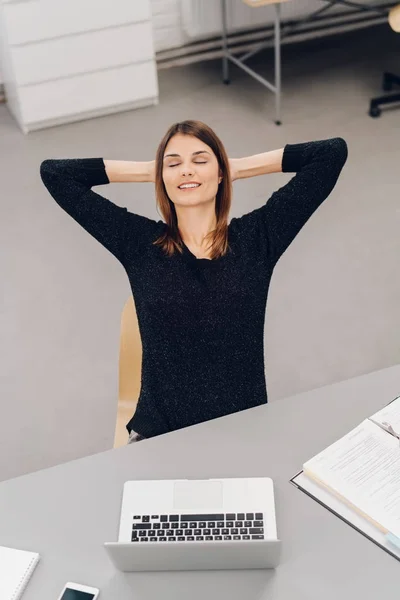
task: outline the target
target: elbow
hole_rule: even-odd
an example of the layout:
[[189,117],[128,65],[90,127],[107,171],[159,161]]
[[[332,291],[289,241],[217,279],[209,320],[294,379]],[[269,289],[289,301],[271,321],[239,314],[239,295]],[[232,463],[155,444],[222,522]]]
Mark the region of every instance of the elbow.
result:
[[55,159],[47,159],[42,161],[40,165],[40,175],[42,182],[47,189],[50,193],[52,195],[60,180],[63,176],[62,165],[62,161]]
[[54,184],[54,182],[58,180],[63,173],[63,168],[62,161],[57,159],[47,159],[42,161],[40,165],[40,176],[44,185],[48,188]]
[[337,156],[338,164],[339,162],[342,166],[346,163],[348,156],[348,146],[346,141],[341,137],[336,137],[338,138],[334,138],[335,146],[335,155]]
[[50,159],[45,159],[40,165],[40,175],[43,182],[47,179],[51,171],[51,167],[53,162],[55,162]]

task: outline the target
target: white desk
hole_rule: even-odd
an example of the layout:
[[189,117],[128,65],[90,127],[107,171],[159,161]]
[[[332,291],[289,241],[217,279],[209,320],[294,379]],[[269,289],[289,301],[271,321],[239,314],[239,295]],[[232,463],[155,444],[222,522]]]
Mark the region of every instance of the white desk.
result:
[[[397,600],[400,582],[400,563],[365,537],[292,485],[289,481],[307,460],[400,394],[400,365],[304,393],[198,425],[0,483],[0,544],[40,552],[41,560],[23,596],[23,600],[54,600],[67,579],[101,588],[100,600],[168,600],[209,598],[213,600]],[[103,548],[103,542],[117,540],[122,487],[125,481],[132,479],[236,477],[244,476],[271,476],[275,484],[278,534],[283,544],[282,564],[275,570],[155,573],[122,573],[115,571]]]

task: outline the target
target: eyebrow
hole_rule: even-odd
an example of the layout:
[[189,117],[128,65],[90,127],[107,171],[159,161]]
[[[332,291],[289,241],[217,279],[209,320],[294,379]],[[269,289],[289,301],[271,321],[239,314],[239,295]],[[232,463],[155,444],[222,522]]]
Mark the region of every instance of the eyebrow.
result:
[[[204,150],[200,150],[195,152],[194,153],[193,151],[192,156],[197,155],[204,153],[206,153],[210,154],[208,151]],[[180,157],[180,155],[176,153],[172,153],[164,156],[164,159],[168,157]]]

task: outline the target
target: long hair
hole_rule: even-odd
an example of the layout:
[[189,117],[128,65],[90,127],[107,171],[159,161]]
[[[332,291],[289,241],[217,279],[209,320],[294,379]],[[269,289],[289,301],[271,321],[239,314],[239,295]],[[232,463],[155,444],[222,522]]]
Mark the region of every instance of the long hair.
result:
[[203,122],[195,120],[186,120],[174,124],[170,127],[159,144],[156,155],[155,176],[156,201],[167,226],[166,230],[153,244],[161,246],[168,256],[172,256],[177,251],[183,253],[183,242],[178,227],[178,222],[174,204],[167,194],[163,179],[163,159],[166,147],[170,139],[178,133],[192,136],[198,138],[210,147],[216,156],[223,177],[217,191],[215,204],[216,226],[206,237],[212,237],[211,244],[210,259],[218,258],[226,254],[229,248],[228,241],[228,216],[231,204],[232,194],[232,184],[227,153],[221,141],[212,129]]

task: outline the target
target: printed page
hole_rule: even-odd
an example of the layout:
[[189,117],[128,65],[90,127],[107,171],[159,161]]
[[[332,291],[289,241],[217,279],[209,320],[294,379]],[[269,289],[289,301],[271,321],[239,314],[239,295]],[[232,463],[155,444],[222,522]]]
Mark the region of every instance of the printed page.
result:
[[370,518],[386,530],[400,537],[400,451],[399,440],[381,429],[367,419],[348,434],[308,461],[303,465],[303,469],[306,474],[315,478],[346,499]]
[[384,408],[379,411],[370,417],[370,420],[380,423],[387,422],[392,426],[396,433],[400,433],[400,397],[398,397]]

